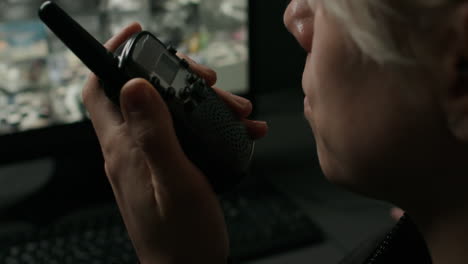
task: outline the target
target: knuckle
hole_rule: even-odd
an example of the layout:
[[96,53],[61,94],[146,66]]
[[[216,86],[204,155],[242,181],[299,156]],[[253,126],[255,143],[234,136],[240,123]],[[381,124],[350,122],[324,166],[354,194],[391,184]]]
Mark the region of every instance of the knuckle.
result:
[[119,182],[120,176],[124,171],[124,167],[122,166],[127,166],[124,164],[127,164],[126,159],[127,159],[126,155],[124,151],[114,151],[112,152],[108,152],[107,156],[105,156],[105,163],[104,165],[106,174],[110,182],[115,183]]
[[119,153],[108,149],[103,152],[105,152],[104,157],[105,155],[105,164],[106,172],[109,177],[114,177],[112,176],[116,175],[119,170],[122,158],[121,158]]
[[84,105],[87,106],[89,105],[93,97],[93,89],[95,85],[96,79],[94,78],[96,77],[91,74],[90,74],[86,83],[81,92],[81,95]]
[[207,70],[212,79],[215,81],[217,80],[217,72],[210,68],[207,68]]
[[125,141],[123,136],[119,134],[114,134],[116,135],[111,136],[106,139],[101,139],[101,149],[104,157],[105,163],[106,174],[110,177],[114,177],[121,171],[121,167],[125,164],[125,159],[127,159],[127,153],[128,148],[126,146]]
[[118,171],[115,165],[117,164],[114,162],[109,161],[111,160],[106,160],[104,165],[105,169],[105,172],[110,182],[115,182],[115,180],[117,177],[117,171]]
[[90,101],[91,95],[90,89],[88,83],[87,86],[86,84],[82,90],[81,95],[84,105],[86,106],[88,105]]
[[101,145],[101,149],[103,153],[105,159],[108,159],[116,150],[116,145],[118,144],[114,144],[119,140],[115,135],[113,136],[109,136],[102,138],[99,139]]

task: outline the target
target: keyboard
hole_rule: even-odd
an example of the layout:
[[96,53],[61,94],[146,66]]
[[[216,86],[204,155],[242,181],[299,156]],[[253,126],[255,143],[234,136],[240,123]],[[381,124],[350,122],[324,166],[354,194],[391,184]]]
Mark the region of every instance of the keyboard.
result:
[[[117,208],[115,205],[107,205],[88,210],[84,210],[63,218],[48,226],[37,228],[29,232],[18,232],[0,237],[0,263],[9,264],[131,264],[137,263],[137,258]],[[322,232],[311,219],[284,194],[275,190],[272,186],[262,185],[262,187],[253,188],[222,198],[221,202],[230,236],[231,254],[236,263],[285,251],[290,249],[321,242],[323,238]]]
[[320,229],[288,196],[269,185],[265,184],[258,188],[245,189],[239,194],[235,194],[220,201],[223,209],[230,239],[231,251],[231,255],[233,259],[239,262],[266,256],[323,241],[323,234]]

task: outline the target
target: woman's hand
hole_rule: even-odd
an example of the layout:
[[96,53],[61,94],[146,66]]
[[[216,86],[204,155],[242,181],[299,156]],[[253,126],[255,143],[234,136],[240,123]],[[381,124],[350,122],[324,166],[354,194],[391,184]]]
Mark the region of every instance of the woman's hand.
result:
[[[105,160],[106,172],[131,239],[142,264],[189,263],[225,263],[229,254],[228,237],[220,205],[207,180],[198,168],[186,157],[175,135],[171,116],[165,103],[155,89],[144,79],[132,79],[121,89],[121,112],[109,101],[100,87],[96,77],[92,73],[83,91],[83,98],[99,140]],[[260,138],[266,134],[267,128],[265,122],[246,120],[253,107],[249,101],[218,89],[214,88],[219,95],[244,121],[253,138]],[[106,47],[112,51],[132,35],[142,29],[137,23],[129,26],[107,43]],[[216,81],[216,73],[189,60],[192,69],[207,80],[211,87]]]

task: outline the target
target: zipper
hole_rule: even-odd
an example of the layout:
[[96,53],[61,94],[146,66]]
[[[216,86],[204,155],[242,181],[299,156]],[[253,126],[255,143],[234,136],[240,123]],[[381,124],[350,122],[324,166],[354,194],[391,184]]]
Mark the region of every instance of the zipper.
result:
[[395,237],[401,228],[403,224],[407,223],[407,217],[405,213],[400,219],[397,223],[387,235],[377,248],[372,256],[366,263],[369,264],[378,264],[380,263],[382,258],[389,250],[394,243]]

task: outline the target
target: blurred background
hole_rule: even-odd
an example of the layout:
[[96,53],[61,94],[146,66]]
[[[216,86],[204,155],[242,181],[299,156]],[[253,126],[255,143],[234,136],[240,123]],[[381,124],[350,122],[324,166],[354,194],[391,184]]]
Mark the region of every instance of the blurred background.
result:
[[[89,71],[37,18],[37,8],[42,1],[34,0],[2,0],[0,6],[0,91],[0,133],[4,134],[83,120],[86,114],[81,102],[80,93]],[[196,1],[162,0],[158,1],[140,0],[131,1],[117,0],[61,0],[56,2],[66,10],[98,40],[103,42],[133,21],[139,21],[145,29],[159,36],[163,42],[170,44],[199,62],[217,69],[220,77],[219,86],[232,92],[241,93],[247,91],[248,35],[247,1]],[[235,83],[231,78],[235,77]]]

